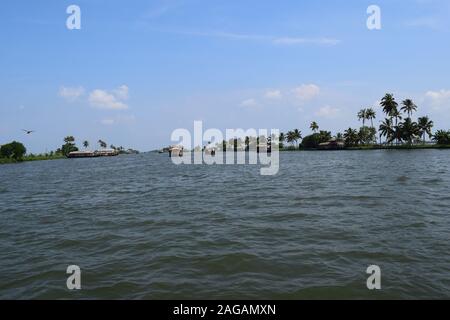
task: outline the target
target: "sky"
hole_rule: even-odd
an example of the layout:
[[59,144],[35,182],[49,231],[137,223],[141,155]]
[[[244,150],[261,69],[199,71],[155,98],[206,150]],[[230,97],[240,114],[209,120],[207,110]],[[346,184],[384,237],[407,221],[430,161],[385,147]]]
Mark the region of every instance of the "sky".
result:
[[[450,129],[450,1],[444,0],[319,0],[315,1],[291,0],[132,0],[42,0],[38,1],[6,0],[0,6],[0,145],[14,140],[23,142],[29,151],[35,153],[50,151],[60,147],[65,136],[74,135],[79,145],[86,139],[94,146],[100,138],[110,144],[147,151],[171,144],[171,133],[179,127],[193,131],[193,121],[200,120],[205,128],[279,129],[285,132],[297,127],[305,135],[310,133],[309,124],[315,120],[321,128],[337,133],[349,127],[360,127],[355,113],[362,108],[373,107],[377,112],[376,124],[384,118],[378,103],[385,93],[393,93],[399,102],[411,97],[420,108],[415,116],[431,116],[436,129]],[[77,4],[81,10],[81,30],[69,30],[66,25],[66,8]],[[381,10],[381,30],[369,30],[366,25],[369,5],[377,5]],[[21,129],[36,130],[28,136]]]

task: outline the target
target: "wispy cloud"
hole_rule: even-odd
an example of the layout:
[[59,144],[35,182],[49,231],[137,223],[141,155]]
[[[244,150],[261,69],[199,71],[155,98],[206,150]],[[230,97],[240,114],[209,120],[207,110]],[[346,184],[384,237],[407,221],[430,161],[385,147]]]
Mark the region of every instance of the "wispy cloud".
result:
[[89,101],[92,106],[103,109],[123,110],[128,109],[128,105],[123,102],[128,99],[128,87],[124,85],[117,89],[112,92],[109,92],[105,90],[97,89],[92,91],[89,96]]
[[446,106],[450,106],[450,90],[446,90],[442,89],[443,90],[435,91],[431,91],[426,92],[425,97],[426,100],[429,101],[432,106],[436,109],[438,109]]
[[338,108],[335,108],[327,105],[327,106],[322,107],[314,114],[319,117],[330,118],[335,116],[338,114],[339,110]]
[[292,90],[292,91],[298,99],[303,100],[301,101],[306,101],[310,100],[314,98],[320,94],[320,87],[314,84],[304,84],[300,86]]
[[85,91],[86,90],[82,87],[81,86],[77,87],[66,87],[62,86],[59,90],[59,96],[70,102],[72,102],[84,95]]
[[266,91],[266,93],[264,95],[265,98],[270,99],[275,99],[277,100],[282,98],[283,97],[281,91],[279,90],[268,90],[270,91]]
[[194,31],[175,29],[151,29],[155,31],[168,33],[189,36],[201,37],[216,38],[221,38],[231,40],[250,41],[282,46],[307,45],[314,45],[333,46],[338,45],[341,41],[333,38],[319,37],[301,37],[281,36],[265,35],[253,34],[237,33],[218,31]]
[[252,99],[247,99],[241,102],[240,105],[243,107],[257,107],[259,105],[257,101],[255,99],[251,98]]

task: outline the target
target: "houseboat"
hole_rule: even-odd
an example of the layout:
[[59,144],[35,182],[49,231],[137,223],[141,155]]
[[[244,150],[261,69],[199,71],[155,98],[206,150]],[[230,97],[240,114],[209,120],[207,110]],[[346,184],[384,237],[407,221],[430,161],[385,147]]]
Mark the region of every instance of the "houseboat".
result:
[[91,151],[77,151],[71,152],[66,156],[69,158],[85,158],[104,157],[108,157],[115,156],[119,155],[119,151],[112,149],[105,149],[103,150],[98,150],[93,152]]

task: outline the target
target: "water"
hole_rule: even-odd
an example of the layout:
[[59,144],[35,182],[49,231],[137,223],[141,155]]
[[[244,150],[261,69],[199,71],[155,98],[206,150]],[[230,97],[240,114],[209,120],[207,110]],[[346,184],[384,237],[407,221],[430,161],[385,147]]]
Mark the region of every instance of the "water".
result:
[[[450,298],[450,193],[450,151],[432,150],[411,151],[282,152],[280,173],[274,177],[260,176],[258,166],[174,166],[166,155],[146,154],[108,158],[61,160],[0,166],[0,298],[35,299],[73,298],[78,299],[118,298],[145,299],[205,298],[210,299],[243,298],[271,299],[364,298],[375,299]],[[66,289],[66,267],[73,264],[82,268],[82,291],[72,292]],[[382,269],[382,290],[376,292],[366,289],[366,268],[374,263]]]

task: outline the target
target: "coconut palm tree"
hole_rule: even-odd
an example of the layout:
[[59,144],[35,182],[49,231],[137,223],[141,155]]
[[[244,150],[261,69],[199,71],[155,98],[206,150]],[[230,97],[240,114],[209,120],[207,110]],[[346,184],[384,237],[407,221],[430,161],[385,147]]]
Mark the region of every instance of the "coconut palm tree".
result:
[[288,131],[286,135],[286,141],[292,145],[293,146],[295,140],[294,139],[294,135],[293,131]]
[[428,135],[430,139],[432,136],[432,131],[431,133],[432,128],[434,125],[433,121],[432,121],[426,116],[422,117],[421,116],[418,120],[418,129],[419,127],[420,134],[423,138],[423,142],[425,145],[426,135]]
[[279,148],[282,149],[283,149],[284,145],[285,140],[286,142],[286,137],[284,133],[282,131],[279,135],[278,139],[279,141]]
[[376,113],[374,109],[372,108],[367,108],[366,111],[366,119],[371,121],[371,127],[374,128],[373,121],[376,117]]
[[86,139],[83,143],[84,148],[87,149],[89,147],[89,143]]
[[98,140],[98,144],[99,144],[101,148],[105,149],[107,147],[107,143],[101,140]]
[[394,131],[392,120],[393,119],[387,118],[380,124],[379,129],[380,133],[380,137],[383,136],[386,138],[386,142],[389,143],[390,143],[393,141]]
[[345,140],[345,144],[348,146],[350,146],[357,145],[359,141],[358,137],[358,133],[357,130],[350,128],[348,128],[348,129],[344,131],[344,135],[343,136]]
[[411,99],[407,99],[402,102],[403,107],[402,105],[401,111],[402,111],[406,112],[409,118],[410,118],[413,112],[417,110],[417,107]]
[[367,119],[367,111],[366,109],[362,109],[358,112],[357,116],[359,121],[363,120],[362,121],[363,125],[364,128],[365,124],[365,120]]
[[383,109],[383,112],[387,115],[392,117],[391,113],[398,107],[398,103],[396,102],[394,97],[393,94],[391,94],[387,93],[382,99],[380,105]]
[[319,128],[318,124],[314,121],[313,121],[310,126],[310,128],[315,134],[319,129]]
[[286,138],[287,136],[286,140],[288,143],[295,144],[298,146],[298,140],[302,139],[302,135],[300,130],[296,129],[295,130],[291,131],[288,132]]
[[449,145],[450,143],[450,131],[440,130],[438,130],[433,136],[433,140],[436,141],[437,144],[442,145]]
[[420,131],[418,126],[416,122],[412,121],[410,117],[406,118],[404,122],[399,125],[399,129],[401,133],[401,137],[405,142],[406,140],[410,146],[413,142],[414,138],[419,136],[420,135]]

